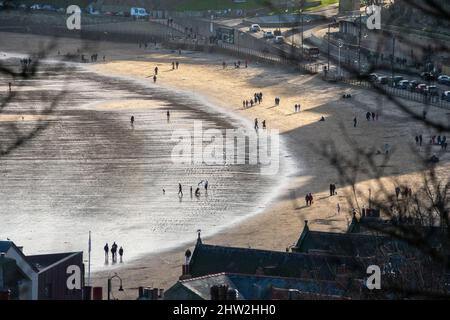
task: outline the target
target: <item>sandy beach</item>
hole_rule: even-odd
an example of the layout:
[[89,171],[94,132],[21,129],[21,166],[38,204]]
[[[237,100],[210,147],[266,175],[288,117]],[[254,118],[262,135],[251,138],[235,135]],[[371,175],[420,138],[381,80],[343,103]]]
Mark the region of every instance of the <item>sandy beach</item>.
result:
[[[256,118],[266,121],[268,128],[278,129],[287,143],[288,150],[299,169],[282,187],[279,197],[264,209],[262,213],[209,237],[202,239],[206,243],[229,246],[260,248],[283,251],[297,241],[305,220],[309,221],[310,229],[343,232],[349,223],[352,209],[348,202],[349,186],[337,185],[337,196],[330,197],[328,187],[330,183],[338,183],[337,172],[328,160],[316,151],[330,141],[338,146],[341,153],[352,155],[354,142],[365,149],[383,150],[384,144],[389,144],[393,150],[389,164],[384,169],[385,187],[394,190],[394,180],[407,182],[413,189],[421,183],[422,166],[415,152],[414,136],[422,133],[426,142],[435,132],[429,132],[418,123],[400,111],[390,102],[371,91],[324,82],[319,75],[306,75],[281,67],[256,64],[250,61],[248,68],[235,69],[232,65],[236,58],[203,53],[187,52],[177,53],[162,49],[154,50],[139,49],[137,45],[104,43],[88,44],[107,58],[105,63],[87,65],[88,69],[102,74],[122,76],[152,82],[153,69],[158,65],[159,71],[157,85],[186,91],[205,99],[227,112],[235,113],[252,121]],[[186,246],[178,249],[158,254],[150,254],[119,266],[113,271],[119,273],[123,280],[125,291],[116,298],[136,298],[138,286],[169,287],[180,277]],[[1,33],[0,51],[20,51],[26,41],[30,50],[36,49],[41,42],[49,39],[32,36]],[[375,198],[379,192],[373,177],[360,174],[357,178],[357,189],[365,199],[370,189]],[[242,101],[253,97],[254,92],[264,92],[263,103],[247,109],[242,108]],[[449,111],[432,107],[428,113],[429,119],[447,121]],[[76,39],[61,39],[58,44],[65,51],[73,51],[82,46]],[[112,270],[96,272],[93,276],[93,285],[106,286],[106,277]],[[437,170],[441,176],[448,175],[449,169],[448,161],[450,157],[448,151],[442,158]],[[380,113],[379,121],[366,121],[365,114],[368,110]],[[313,193],[315,201],[311,207],[305,207],[304,195],[309,192]],[[180,61],[180,69],[172,71],[171,61]],[[421,104],[411,103],[411,107],[421,113]],[[341,99],[342,93],[352,93],[352,99]],[[301,112],[295,114],[293,106],[301,103]],[[279,106],[274,105],[275,96],[282,98]],[[196,232],[192,231],[192,245],[196,244]],[[358,119],[357,128],[352,127],[355,115]],[[340,215],[335,214],[338,202],[341,207]],[[0,92],[5,90],[6,84],[0,84]],[[227,61],[228,66],[224,71],[222,61]],[[13,116],[2,121],[15,120]],[[318,122],[323,115],[325,122]],[[353,143],[348,143],[349,136]]]

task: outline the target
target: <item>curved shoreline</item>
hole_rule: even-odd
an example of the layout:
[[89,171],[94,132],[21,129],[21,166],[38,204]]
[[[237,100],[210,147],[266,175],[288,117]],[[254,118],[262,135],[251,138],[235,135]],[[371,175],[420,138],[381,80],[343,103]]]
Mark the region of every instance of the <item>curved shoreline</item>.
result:
[[[289,181],[289,177],[300,172],[300,169],[295,166],[292,162],[299,159],[293,160],[294,156],[288,150],[286,137],[280,134],[280,158],[279,165],[285,164],[286,165],[282,170],[282,177],[275,186],[272,187],[272,196],[266,199],[256,207],[253,211],[215,228],[210,232],[203,232],[202,237],[206,239],[211,238],[220,233],[234,227],[249,219],[253,218],[260,214],[277,201],[285,190],[285,184]],[[224,115],[236,122],[237,125],[241,124],[247,128],[253,130],[252,124],[251,120],[235,112],[230,111],[212,102],[205,92],[193,92],[168,85],[162,85],[157,84],[158,88],[178,96],[185,96],[193,102],[198,102],[202,112],[218,115]],[[148,81],[130,76],[126,76],[117,74],[107,74],[81,64],[78,66],[101,77],[121,80],[131,83],[135,83],[143,87],[152,88]],[[127,262],[127,266],[132,267],[140,258],[151,256],[162,253],[176,252],[191,243],[191,239],[186,239],[176,244],[160,250],[156,250],[143,253],[133,258]],[[94,270],[93,275],[107,271],[119,269],[121,265],[109,266],[106,270]],[[173,102],[164,97],[161,101]],[[195,108],[195,106],[188,106],[188,108]]]

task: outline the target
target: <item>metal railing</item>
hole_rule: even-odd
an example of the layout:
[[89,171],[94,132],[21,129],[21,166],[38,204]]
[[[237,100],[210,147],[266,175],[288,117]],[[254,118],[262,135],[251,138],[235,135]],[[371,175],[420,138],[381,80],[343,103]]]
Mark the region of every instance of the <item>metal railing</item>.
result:
[[439,95],[433,95],[425,94],[408,90],[398,88],[387,85],[376,85],[368,81],[355,79],[341,79],[341,82],[349,85],[361,87],[367,89],[372,89],[376,86],[380,86],[381,89],[387,94],[400,98],[429,105],[432,105],[441,108],[450,110],[450,102],[442,99]]

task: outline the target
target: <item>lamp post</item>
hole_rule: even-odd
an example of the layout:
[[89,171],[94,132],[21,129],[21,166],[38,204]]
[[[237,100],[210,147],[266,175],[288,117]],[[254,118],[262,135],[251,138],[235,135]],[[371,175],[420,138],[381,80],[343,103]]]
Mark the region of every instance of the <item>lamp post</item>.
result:
[[301,24],[301,58],[303,62],[304,56],[303,50],[304,46],[304,20],[303,11],[301,8],[300,12]]
[[343,47],[343,43],[342,40],[339,40],[338,45],[338,60],[339,66],[338,71],[338,75],[340,78],[342,73],[341,70],[341,48]]
[[330,70],[330,34],[331,24],[328,24],[328,60],[327,69],[329,73]]
[[124,291],[122,284],[122,280],[118,275],[116,272],[113,276],[108,278],[107,287],[107,300],[112,300],[110,299],[112,287],[112,279],[117,278],[120,280],[120,286],[118,290],[119,291]]
[[391,66],[392,80],[393,82],[394,76],[394,67],[395,51],[395,45],[396,39],[393,33],[392,35],[392,55]]

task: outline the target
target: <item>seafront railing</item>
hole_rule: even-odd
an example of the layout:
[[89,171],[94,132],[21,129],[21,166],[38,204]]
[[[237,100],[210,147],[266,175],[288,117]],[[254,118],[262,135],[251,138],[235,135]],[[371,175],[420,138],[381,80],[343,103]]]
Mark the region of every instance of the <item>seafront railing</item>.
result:
[[[435,106],[441,108],[450,110],[450,102],[442,99],[439,95],[428,95],[417,92],[413,92],[408,90],[398,88],[387,85],[384,85],[380,87],[386,93],[392,96],[412,101]],[[367,89],[374,89],[375,85],[369,81],[354,79],[341,79],[340,82],[353,86],[361,87]]]

